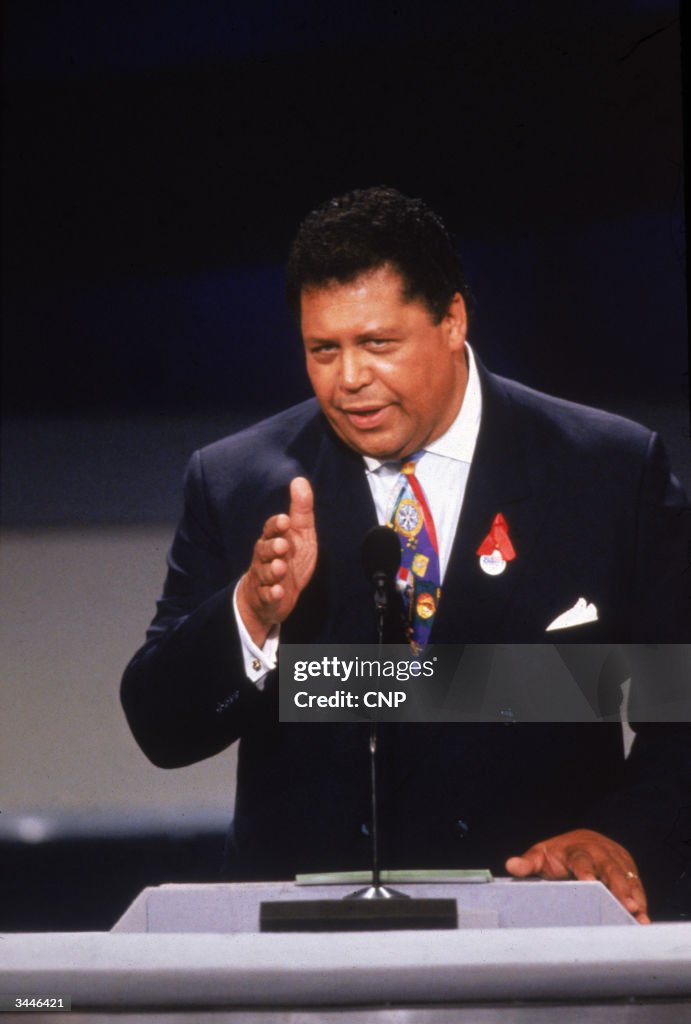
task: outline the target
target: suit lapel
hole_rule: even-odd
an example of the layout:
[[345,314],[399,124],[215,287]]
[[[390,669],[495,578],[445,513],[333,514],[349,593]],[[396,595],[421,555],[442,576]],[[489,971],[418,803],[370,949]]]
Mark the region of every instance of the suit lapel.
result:
[[[515,588],[531,558],[538,557],[538,535],[546,513],[546,483],[542,466],[531,458],[521,425],[500,379],[486,372],[477,359],[480,376],[483,407],[481,424],[461,513],[443,585],[441,600],[431,637],[431,644],[454,643],[492,644],[513,639],[507,632],[507,621]],[[399,748],[398,785],[410,774],[421,770],[422,763],[434,750],[444,726],[423,724],[398,726],[407,736]],[[504,516],[517,556],[499,576],[489,576],[480,567],[477,549],[489,532],[495,517],[500,511]],[[473,681],[473,689],[482,693],[486,680],[484,670],[480,678]]]
[[[537,541],[540,528],[547,513],[545,495],[546,483],[542,467],[530,456],[520,422],[500,380],[480,368],[483,408],[481,426],[469,476],[462,511],[444,581],[441,602],[431,639],[433,643],[493,643],[499,640],[512,640],[504,632],[515,588],[530,559],[538,556]],[[489,576],[480,567],[477,549],[489,532],[497,513],[503,513],[516,554],[500,575]]]

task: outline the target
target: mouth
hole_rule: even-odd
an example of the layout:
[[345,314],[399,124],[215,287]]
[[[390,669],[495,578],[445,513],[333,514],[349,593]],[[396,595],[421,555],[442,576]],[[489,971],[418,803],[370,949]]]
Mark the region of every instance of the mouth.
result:
[[389,405],[384,406],[355,408],[343,408],[340,410],[350,424],[358,430],[364,430],[375,429],[381,425],[386,415]]

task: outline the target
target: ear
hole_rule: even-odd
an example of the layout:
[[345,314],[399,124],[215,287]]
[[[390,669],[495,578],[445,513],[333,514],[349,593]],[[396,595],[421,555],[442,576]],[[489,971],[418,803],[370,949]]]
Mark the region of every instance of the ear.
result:
[[456,292],[452,299],[445,317],[445,322],[448,326],[450,347],[451,351],[462,350],[465,344],[467,329],[467,312],[465,303],[463,298],[459,292]]

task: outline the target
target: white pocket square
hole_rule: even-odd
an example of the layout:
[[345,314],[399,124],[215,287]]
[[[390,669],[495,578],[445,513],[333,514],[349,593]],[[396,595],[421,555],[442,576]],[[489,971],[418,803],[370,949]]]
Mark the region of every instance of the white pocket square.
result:
[[580,597],[573,606],[558,616],[547,626],[545,631],[551,631],[573,627],[598,620],[598,612],[596,607],[593,603],[589,603],[586,598]]

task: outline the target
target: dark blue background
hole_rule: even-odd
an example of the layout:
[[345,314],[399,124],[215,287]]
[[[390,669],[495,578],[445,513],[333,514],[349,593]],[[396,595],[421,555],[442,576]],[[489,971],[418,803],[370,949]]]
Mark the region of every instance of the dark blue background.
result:
[[[8,454],[13,471],[34,443],[31,426],[49,416],[60,447],[67,418],[222,416],[222,429],[308,395],[297,334],[283,306],[282,265],[297,222],[314,204],[347,188],[383,182],[426,197],[444,214],[457,236],[478,305],[472,340],[489,367],[561,395],[626,412],[664,430],[673,452],[688,443],[679,17],[676,3],[581,0],[473,3],[247,2],[212,0],[116,2],[6,0],[5,13],[5,78],[3,223],[4,409],[15,425]],[[16,493],[10,500],[10,520],[21,518]]]

